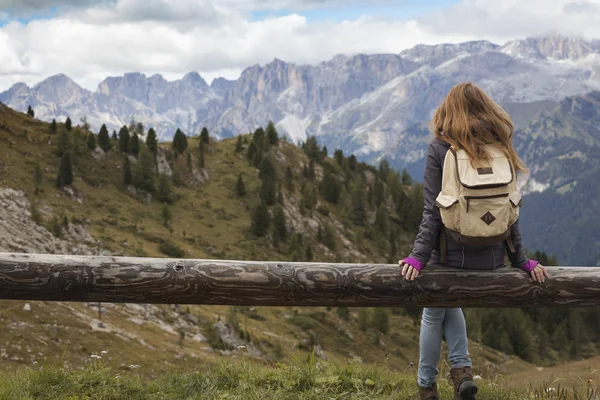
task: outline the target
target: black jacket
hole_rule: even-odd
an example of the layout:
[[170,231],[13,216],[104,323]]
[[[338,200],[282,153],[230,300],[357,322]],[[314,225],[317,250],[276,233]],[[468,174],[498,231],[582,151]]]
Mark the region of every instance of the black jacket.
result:
[[[445,157],[450,145],[445,141],[435,138],[429,144],[424,177],[424,209],[422,221],[410,257],[417,259],[424,265],[428,263],[439,264],[440,256],[440,233],[443,226],[439,209],[435,206],[435,201],[441,190],[442,182],[442,173]],[[522,238],[517,221],[511,228],[511,235],[515,250],[515,253],[510,252],[504,242],[488,247],[470,247],[459,244],[447,236],[446,266],[470,269],[495,269],[505,266],[504,261],[505,254],[508,254],[512,266],[520,268],[526,264],[528,260],[523,247]]]

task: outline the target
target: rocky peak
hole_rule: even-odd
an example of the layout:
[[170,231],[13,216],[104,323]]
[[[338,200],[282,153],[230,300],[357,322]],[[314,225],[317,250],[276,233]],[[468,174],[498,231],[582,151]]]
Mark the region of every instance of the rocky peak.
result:
[[551,35],[530,37],[520,40],[511,41],[502,46],[501,51],[512,56],[524,58],[549,59],[559,60],[570,59],[574,60],[582,58],[594,53],[600,53],[600,41],[596,40],[586,40],[585,38],[577,36]]
[[422,44],[403,51],[399,54],[403,58],[414,62],[423,63],[435,66],[456,56],[461,53],[472,54],[484,52],[495,51],[499,46],[488,41],[482,40],[480,41],[472,41],[456,44],[451,44],[447,43],[435,45],[426,45]]

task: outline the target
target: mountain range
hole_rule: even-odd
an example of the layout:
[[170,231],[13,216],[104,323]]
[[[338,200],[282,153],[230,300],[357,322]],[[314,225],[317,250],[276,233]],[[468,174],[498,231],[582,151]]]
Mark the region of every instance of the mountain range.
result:
[[[53,76],[31,87],[19,82],[0,95],[0,101],[21,111],[32,105],[37,118],[64,120],[68,115],[76,123],[85,116],[95,132],[103,122],[111,129],[116,129],[134,119],[155,128],[162,139],[170,139],[178,127],[192,136],[206,126],[213,137],[224,138],[251,131],[273,119],[279,132],[295,142],[305,141],[309,135],[314,135],[331,150],[340,147],[346,154],[354,153],[362,160],[375,163],[386,157],[395,168],[407,168],[414,176],[421,177],[429,135],[426,125],[434,110],[452,86],[463,81],[476,82],[510,113],[517,125],[516,144],[532,171],[522,182],[522,191],[547,207],[535,207],[540,213],[561,209],[557,226],[568,227],[577,207],[573,195],[594,198],[596,189],[586,184],[585,177],[599,173],[596,164],[599,138],[595,123],[598,110],[597,94],[600,89],[600,41],[568,36],[550,35],[516,40],[500,45],[485,41],[473,41],[457,44],[419,45],[398,54],[340,55],[317,65],[296,65],[276,59],[264,66],[254,65],[243,71],[237,80],[216,79],[209,85],[197,72],[190,72],[179,80],[169,82],[160,75],[147,76],[140,73],[128,73],[123,76],[105,78],[94,92],[82,88],[65,75]],[[561,262],[594,264],[600,261],[600,242],[587,234],[573,249],[563,251],[548,247],[548,242],[534,240],[535,248],[557,253]],[[590,213],[584,210],[577,215],[585,219]],[[545,229],[535,221],[527,226]],[[578,249],[587,242],[585,256]]]

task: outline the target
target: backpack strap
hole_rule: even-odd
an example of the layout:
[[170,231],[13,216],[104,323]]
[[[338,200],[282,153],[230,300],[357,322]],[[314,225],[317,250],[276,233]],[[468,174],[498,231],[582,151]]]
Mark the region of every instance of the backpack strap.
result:
[[442,226],[440,233],[440,260],[441,264],[445,264],[446,262],[447,245],[446,228]]
[[506,239],[506,243],[511,253],[516,253],[516,252],[513,241],[512,240],[512,235],[509,235]]

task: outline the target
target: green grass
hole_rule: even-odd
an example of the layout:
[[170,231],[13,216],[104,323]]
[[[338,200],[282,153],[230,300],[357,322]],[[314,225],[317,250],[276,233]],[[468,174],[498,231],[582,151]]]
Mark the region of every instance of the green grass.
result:
[[[0,399],[20,400],[31,399],[104,399],[155,400],[162,399],[241,399],[245,400],[262,399],[319,399],[389,399],[402,400],[415,399],[417,395],[415,371],[403,373],[394,373],[383,367],[366,366],[354,363],[342,366],[318,362],[313,357],[303,361],[298,358],[292,365],[278,364],[270,367],[251,363],[223,364],[188,373],[160,375],[150,380],[142,378],[137,369],[116,371],[102,365],[101,361],[92,362],[86,368],[69,370],[64,368],[40,367],[0,377]],[[504,389],[499,383],[477,381],[481,383],[479,398],[487,400],[519,400],[535,396],[535,392],[527,393]],[[447,381],[441,380],[440,385],[441,399],[452,398],[452,389]],[[556,392],[551,392],[547,395],[540,390],[537,398],[551,398]],[[580,399],[587,399],[584,387],[578,394]],[[575,392],[571,392],[564,399],[573,398]]]

